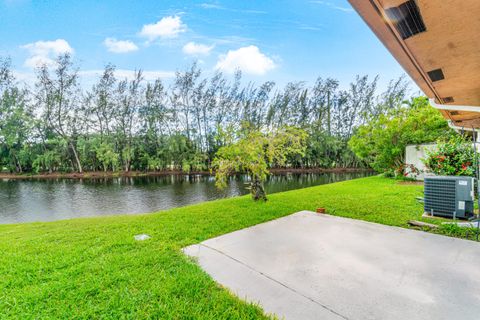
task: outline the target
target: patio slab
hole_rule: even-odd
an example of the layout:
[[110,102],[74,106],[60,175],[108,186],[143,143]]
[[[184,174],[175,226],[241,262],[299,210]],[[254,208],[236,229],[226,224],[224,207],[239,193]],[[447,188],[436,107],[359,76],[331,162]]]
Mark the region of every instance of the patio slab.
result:
[[259,303],[265,311],[287,319],[480,319],[480,243],[417,231],[303,211],[282,218],[211,239],[184,249],[186,254],[197,259],[201,267],[220,284],[247,301]]

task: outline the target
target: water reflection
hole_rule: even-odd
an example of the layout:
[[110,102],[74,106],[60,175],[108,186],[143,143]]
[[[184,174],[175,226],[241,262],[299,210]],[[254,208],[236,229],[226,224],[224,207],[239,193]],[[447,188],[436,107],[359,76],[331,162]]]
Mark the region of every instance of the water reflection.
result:
[[[249,181],[246,176],[240,175],[230,178],[228,186],[225,190],[218,190],[215,186],[214,177],[202,175],[165,175],[167,176],[102,178],[78,180],[71,179],[31,180],[12,180],[6,179],[0,180],[0,223],[9,223],[39,221],[48,221],[71,218],[112,214],[141,213],[177,207],[200,202],[246,194],[245,184]],[[267,193],[272,193],[352,179],[367,176],[373,174],[366,172],[355,173],[324,173],[280,174],[270,176],[265,185]]]

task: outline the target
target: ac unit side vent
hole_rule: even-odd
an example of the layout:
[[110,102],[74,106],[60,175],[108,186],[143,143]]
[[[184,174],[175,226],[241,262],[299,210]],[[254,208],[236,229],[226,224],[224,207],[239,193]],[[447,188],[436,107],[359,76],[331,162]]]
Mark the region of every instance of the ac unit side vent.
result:
[[409,38],[415,35],[426,31],[426,27],[417,4],[415,0],[410,0],[403,3],[397,7],[392,7],[385,10],[388,17],[392,22],[398,32],[404,40]]

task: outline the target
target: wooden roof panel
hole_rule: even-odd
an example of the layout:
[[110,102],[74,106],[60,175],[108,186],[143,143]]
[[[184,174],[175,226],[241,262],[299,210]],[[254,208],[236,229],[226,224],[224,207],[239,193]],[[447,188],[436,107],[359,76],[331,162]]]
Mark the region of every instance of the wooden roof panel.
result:
[[[437,103],[442,103],[442,98],[453,97],[455,101],[448,105],[459,105],[478,106],[480,111],[480,0],[415,0],[419,9],[427,30],[403,40],[387,17],[385,9],[401,5],[407,0],[348,0],[411,77],[428,97],[436,99]],[[447,112],[442,112],[447,118],[457,121],[480,118],[480,113],[471,112],[458,112],[457,116],[452,116]],[[432,82],[426,72],[439,68],[443,71],[445,79]]]

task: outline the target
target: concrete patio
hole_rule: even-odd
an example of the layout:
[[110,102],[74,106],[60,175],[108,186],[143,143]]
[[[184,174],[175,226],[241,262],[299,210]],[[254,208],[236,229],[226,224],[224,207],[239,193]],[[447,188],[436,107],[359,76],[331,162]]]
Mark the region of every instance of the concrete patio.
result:
[[184,249],[186,254],[197,259],[200,266],[218,282],[241,298],[260,304],[266,312],[288,319],[480,319],[480,244],[474,242],[417,231],[303,211],[292,215],[208,240]]

